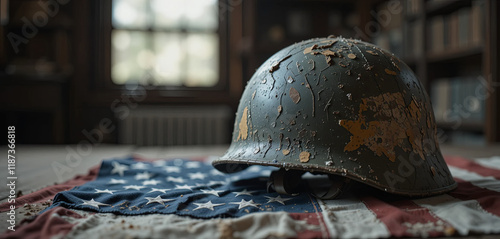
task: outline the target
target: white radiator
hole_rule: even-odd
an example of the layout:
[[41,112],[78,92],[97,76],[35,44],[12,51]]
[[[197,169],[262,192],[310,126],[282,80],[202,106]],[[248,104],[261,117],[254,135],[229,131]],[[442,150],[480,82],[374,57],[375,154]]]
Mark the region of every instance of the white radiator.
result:
[[134,109],[130,109],[130,114],[121,122],[118,135],[119,143],[143,146],[149,146],[196,145],[204,145],[225,144],[229,143],[232,126],[231,118],[232,112],[229,107],[221,106],[216,106],[202,107],[198,106],[174,107],[139,107]]

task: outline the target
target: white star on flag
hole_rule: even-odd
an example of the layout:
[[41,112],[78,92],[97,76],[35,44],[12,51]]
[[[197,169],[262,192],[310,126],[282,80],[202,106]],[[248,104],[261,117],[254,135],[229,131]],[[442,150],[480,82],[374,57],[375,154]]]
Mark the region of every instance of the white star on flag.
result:
[[99,209],[99,206],[109,206],[109,204],[105,204],[100,202],[95,201],[93,198],[89,201],[85,200],[81,200],[84,202],[80,205],[88,205],[96,208]]
[[253,166],[250,167],[246,170],[249,172],[254,172],[254,173],[262,171],[261,170],[261,168]]
[[236,194],[235,198],[236,197],[241,195],[245,195],[252,196],[252,192],[253,193],[258,191],[247,191],[247,189],[242,190],[244,191],[238,192],[232,192]]
[[160,167],[165,166],[166,162],[165,160],[155,160],[157,161],[153,161],[152,164],[156,167]]
[[262,171],[261,171],[260,175],[264,177],[269,177],[271,173],[271,170],[264,170]]
[[164,202],[174,201],[174,199],[162,199],[160,195],[158,195],[158,196],[154,198],[152,197],[146,197],[144,198],[148,200],[149,201],[145,204],[147,205],[151,203],[158,203],[164,205],[165,205]]
[[175,189],[187,189],[193,191],[192,188],[194,186],[189,186],[186,184],[181,186],[179,185],[175,185]]
[[291,200],[293,198],[281,198],[281,196],[279,195],[276,197],[264,196],[269,199],[268,200],[267,204],[268,203],[277,202],[283,205],[285,205],[285,201]]
[[181,169],[179,167],[175,166],[166,166],[164,167],[163,167],[166,172],[169,173],[180,173],[181,171]]
[[196,210],[205,208],[213,211],[215,206],[221,206],[225,204],[226,203],[214,204],[210,201],[209,201],[205,203],[192,203],[194,204],[198,207],[192,210]]
[[215,175],[224,175],[224,174],[216,169],[212,169],[210,172],[210,174]]
[[239,205],[238,209],[240,209],[251,206],[254,207],[258,208],[259,205],[261,205],[256,203],[252,200],[248,201],[246,201],[243,199],[239,202],[230,202],[230,204],[235,204]]
[[169,176],[165,179],[168,181],[178,183],[184,183],[184,179],[181,177],[175,177]]
[[146,172],[141,173],[137,173],[135,176],[135,179],[138,180],[148,180],[154,175],[150,173],[149,173],[145,171]]
[[138,162],[136,163],[131,165],[131,168],[134,169],[147,169],[149,167],[148,164],[142,162]]
[[201,191],[206,194],[211,194],[216,196],[219,197],[219,193],[224,191],[210,190],[206,190],[202,189],[199,191]]
[[126,186],[122,186],[126,189],[131,189],[140,190],[147,187],[143,186],[137,185],[128,185]]
[[152,190],[147,193],[155,192],[159,192],[166,193],[166,191],[172,190],[170,189],[164,189],[152,188]]
[[161,181],[154,179],[150,180],[143,181],[143,185],[158,185],[156,184],[161,183]]
[[115,190],[111,190],[107,189],[103,190],[95,189],[97,191],[94,193],[105,193],[114,194],[112,193],[117,191]]
[[207,185],[212,186],[219,185],[223,185],[227,182],[223,181],[209,181]]
[[109,184],[125,184],[126,182],[126,180],[122,179],[116,179],[112,178],[109,182]]
[[111,174],[117,173],[121,176],[125,175],[124,174],[124,171],[129,169],[130,168],[126,165],[123,165],[117,162],[114,161],[112,162],[113,168],[111,171]]
[[188,161],[190,162],[186,162],[185,165],[186,168],[198,168],[200,167],[200,163],[195,161]]
[[199,172],[195,173],[189,173],[188,176],[189,176],[191,180],[198,179],[202,180],[206,177],[203,173]]

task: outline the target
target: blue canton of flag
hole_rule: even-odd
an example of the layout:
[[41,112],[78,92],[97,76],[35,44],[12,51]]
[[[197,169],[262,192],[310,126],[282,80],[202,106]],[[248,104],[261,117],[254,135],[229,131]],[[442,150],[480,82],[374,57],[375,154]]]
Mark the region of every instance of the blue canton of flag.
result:
[[273,168],[261,166],[252,166],[243,172],[228,175],[220,173],[209,164],[202,162],[178,159],[166,161],[144,162],[138,162],[131,158],[118,160],[103,160],[98,176],[95,180],[56,195],[52,207],[59,206],[70,208],[129,215],[136,215],[154,213],[185,215],[201,218],[226,217],[238,217],[254,212],[284,211],[293,213],[316,212],[320,209],[317,201],[306,193],[295,196],[284,196],[273,192],[269,194],[266,190],[266,184],[268,176]]

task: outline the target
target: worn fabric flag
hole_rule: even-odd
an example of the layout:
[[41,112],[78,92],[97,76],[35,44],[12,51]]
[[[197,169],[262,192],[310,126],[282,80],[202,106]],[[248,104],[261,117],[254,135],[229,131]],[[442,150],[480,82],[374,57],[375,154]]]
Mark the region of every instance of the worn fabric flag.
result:
[[127,159],[103,161],[99,174],[96,180],[87,183],[56,195],[52,207],[59,206],[70,208],[128,215],[137,215],[155,213],[186,215],[198,218],[231,217],[239,217],[253,212],[272,211],[284,211],[292,213],[315,212],[320,205],[306,192],[292,197],[280,195],[274,192],[268,194],[266,185],[271,169],[263,166],[253,166],[244,172],[233,175],[225,175],[214,169],[209,163],[179,159],[168,161],[157,161],[153,163],[134,161],[132,157]]
[[[266,192],[266,180],[272,168],[253,166],[242,172],[234,175],[223,175],[214,170],[208,162],[178,159],[151,162],[130,158],[103,161],[97,175],[95,169],[88,175],[67,183],[69,185],[79,185],[70,190],[60,192],[55,196],[53,205],[36,217],[20,226],[17,230],[0,236],[8,238],[92,238],[98,235],[103,238],[116,237],[159,238],[168,236],[178,238],[260,238],[275,237],[288,238],[292,237],[307,238],[364,238],[461,236],[500,233],[500,157],[472,160],[449,156],[445,158],[458,185],[457,189],[446,194],[423,198],[406,198],[375,195],[365,192],[351,191],[334,200],[319,200],[305,193],[294,196],[286,196]],[[38,201],[54,190],[45,189],[20,198],[23,202]],[[6,211],[6,204],[1,204],[0,211]],[[68,185],[57,185],[67,190]]]

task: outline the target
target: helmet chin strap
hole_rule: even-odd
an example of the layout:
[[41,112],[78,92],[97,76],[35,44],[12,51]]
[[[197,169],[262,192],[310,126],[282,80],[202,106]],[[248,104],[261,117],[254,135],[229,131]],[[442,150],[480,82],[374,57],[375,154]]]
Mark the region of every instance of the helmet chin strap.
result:
[[303,171],[291,170],[287,170],[282,168],[277,171],[272,171],[267,184],[267,192],[274,190],[280,194],[291,195],[297,195],[300,190],[299,183],[300,185],[301,178],[304,173]]
[[348,178],[335,175],[328,175],[330,185],[325,185],[325,186],[312,182],[309,183],[309,186],[312,192],[312,195],[320,199],[332,199],[336,198],[342,194],[343,192],[347,191],[352,184],[351,179]]
[[[300,186],[301,178],[304,173],[303,171],[293,170],[287,170],[282,168],[277,171],[273,171],[270,176],[267,184],[267,188],[268,192],[273,190],[280,194],[291,195],[298,195],[298,193],[305,190],[301,190]],[[339,196],[340,194],[348,189],[351,180],[347,178],[333,175],[329,175],[330,185],[326,186],[319,186],[315,182],[314,185],[310,184],[311,194],[317,198],[322,199],[333,199]]]

